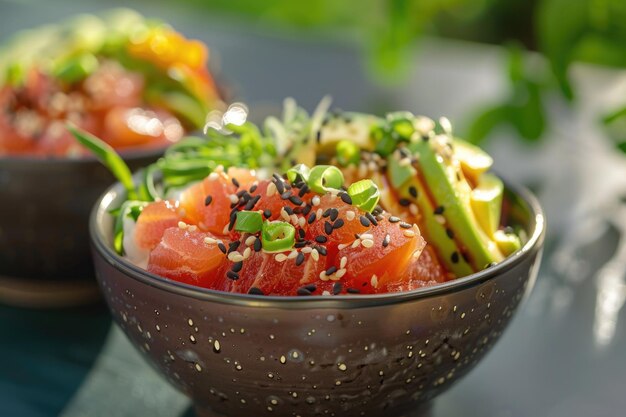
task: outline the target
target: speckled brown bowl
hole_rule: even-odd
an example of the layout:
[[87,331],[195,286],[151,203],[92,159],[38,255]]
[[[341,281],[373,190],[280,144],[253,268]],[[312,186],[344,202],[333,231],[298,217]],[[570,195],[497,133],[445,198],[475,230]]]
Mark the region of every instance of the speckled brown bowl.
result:
[[116,321],[147,360],[173,384],[192,398],[198,415],[253,416],[370,416],[401,416],[419,409],[469,371],[496,342],[523,298],[530,290],[536,277],[543,243],[544,219],[537,200],[525,190],[517,189],[506,198],[512,203],[511,220],[525,228],[529,238],[524,248],[495,267],[445,284],[404,293],[363,296],[268,297],[217,292],[167,280],[136,267],[115,254],[111,247],[112,221],[106,210],[118,205],[123,196],[121,187],[117,184],[105,194],[92,213],[90,228],[98,281]]
[[[88,220],[90,211],[97,199],[114,180],[108,170],[92,157],[77,159],[43,159],[20,157],[0,157],[0,302],[33,306],[45,306],[73,304],[96,298],[97,291],[89,248]],[[132,169],[137,169],[157,159],[162,153],[162,149],[127,152],[123,156]]]

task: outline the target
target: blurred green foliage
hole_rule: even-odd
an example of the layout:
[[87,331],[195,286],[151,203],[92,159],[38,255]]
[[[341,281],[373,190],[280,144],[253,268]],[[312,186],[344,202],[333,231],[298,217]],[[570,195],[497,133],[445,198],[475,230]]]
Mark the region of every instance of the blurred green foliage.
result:
[[[622,68],[626,68],[626,0],[341,0],[309,0],[304,3],[291,0],[214,0],[207,2],[200,0],[187,0],[193,3],[245,18],[254,23],[285,30],[303,29],[329,35],[347,32],[362,40],[374,73],[383,81],[400,82],[413,60],[409,59],[422,35],[439,35],[489,43],[516,45],[509,48],[508,77],[510,84],[509,92],[502,102],[490,105],[481,112],[471,124],[467,134],[473,142],[481,142],[498,126],[507,125],[513,128],[521,138],[531,141],[539,140],[549,125],[544,103],[547,95],[559,91],[566,100],[575,100],[576,92],[569,79],[569,69],[575,61]],[[626,149],[626,136],[619,137],[620,127],[626,127],[626,102],[624,109],[619,109],[603,120],[610,135],[618,134],[615,141],[620,149]],[[530,65],[525,49],[537,51],[544,55],[550,65]]]

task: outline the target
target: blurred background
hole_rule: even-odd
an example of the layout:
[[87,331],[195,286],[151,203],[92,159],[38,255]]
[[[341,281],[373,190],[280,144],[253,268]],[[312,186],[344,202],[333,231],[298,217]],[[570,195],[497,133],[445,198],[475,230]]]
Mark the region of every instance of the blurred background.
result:
[[[187,36],[205,41],[211,49],[211,65],[236,99],[249,103],[253,120],[280,111],[283,97],[291,96],[310,111],[326,93],[333,96],[336,108],[380,113],[399,109],[433,117],[448,116],[457,134],[485,147],[495,158],[497,171],[505,178],[524,183],[537,192],[547,212],[549,228],[547,251],[534,293],[501,342],[479,367],[458,385],[435,402],[433,416],[467,415],[468,408],[483,416],[618,416],[626,409],[626,336],[623,305],[626,298],[626,31],[626,0],[309,0],[305,3],[286,0],[66,1],[0,0],[0,41],[6,41],[18,30],[64,19],[69,15],[129,6],[148,16],[166,20]],[[190,415],[187,401],[153,373],[112,326],[103,307],[46,312],[0,307],[0,416]]]

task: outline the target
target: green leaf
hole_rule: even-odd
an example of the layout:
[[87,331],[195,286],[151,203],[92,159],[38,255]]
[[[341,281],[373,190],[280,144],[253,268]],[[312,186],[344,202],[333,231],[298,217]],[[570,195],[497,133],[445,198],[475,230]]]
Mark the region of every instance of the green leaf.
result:
[[510,122],[511,118],[511,108],[507,105],[497,105],[486,110],[479,115],[472,123],[466,136],[467,141],[474,144],[479,144],[498,126]]
[[77,141],[94,153],[97,158],[103,163],[124,186],[128,194],[129,199],[135,200],[138,198],[131,172],[129,168],[122,158],[116,152],[112,147],[105,142],[91,134],[71,124],[66,124],[67,128]]

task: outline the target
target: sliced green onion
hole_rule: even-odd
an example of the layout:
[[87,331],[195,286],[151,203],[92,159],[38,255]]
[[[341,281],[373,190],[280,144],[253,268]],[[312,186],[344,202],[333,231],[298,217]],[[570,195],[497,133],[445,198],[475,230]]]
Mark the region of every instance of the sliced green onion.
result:
[[137,200],[137,194],[131,171],[124,161],[115,151],[112,147],[100,139],[89,133],[70,124],[67,124],[66,127],[77,140],[80,143],[94,153],[99,160],[104,164],[123,185],[127,192],[129,199],[133,200]]
[[93,54],[85,53],[71,58],[64,62],[57,69],[54,74],[55,77],[68,84],[74,83],[84,79],[88,76],[96,71],[99,65],[97,58]]
[[317,193],[323,194],[333,189],[340,189],[344,181],[343,173],[335,166],[323,165],[319,165],[313,167],[310,171],[308,185],[311,190]]
[[294,226],[288,223],[280,221],[271,221],[273,222],[266,221],[262,227],[262,246],[264,251],[269,252],[281,252],[289,250],[292,248],[295,242],[295,230]]
[[244,211],[246,210],[237,212],[236,217],[235,230],[248,233],[256,233],[261,231],[263,224],[263,220],[262,216],[259,212],[255,211]]
[[154,176],[159,167],[155,164],[151,164],[144,169],[142,174],[143,178],[142,182],[139,186],[139,194],[142,200],[147,201],[154,201],[162,198],[161,194],[158,190],[155,183]]
[[414,115],[409,112],[396,112],[387,114],[387,119],[391,128],[391,130],[397,134],[401,140],[409,141],[411,137],[415,130],[413,123]]
[[310,170],[306,165],[302,164],[298,164],[291,168],[287,172],[287,177],[290,182],[293,183],[297,182],[298,178],[305,182],[309,181]]
[[392,133],[385,131],[382,135],[381,139],[376,143],[375,148],[375,152],[384,157],[385,157],[393,153],[397,146],[397,142],[394,138]]
[[351,164],[358,165],[360,161],[360,147],[353,142],[349,140],[343,140],[339,141],[336,147],[336,151],[337,161],[343,166],[347,166]]
[[136,221],[146,204],[145,202],[139,201],[129,200],[124,202],[117,212],[114,228],[114,243],[113,241],[114,248],[118,254],[123,255],[124,253],[123,243],[124,231],[124,219],[127,217],[131,218]]
[[352,184],[348,189],[348,193],[352,199],[353,204],[362,210],[370,212],[375,208],[378,203],[380,196],[378,188],[374,182],[368,179],[365,179]]

